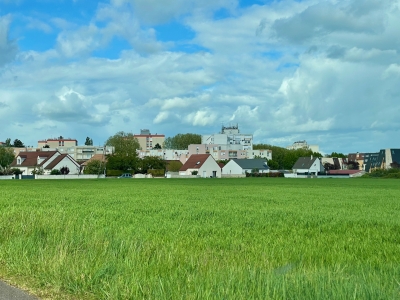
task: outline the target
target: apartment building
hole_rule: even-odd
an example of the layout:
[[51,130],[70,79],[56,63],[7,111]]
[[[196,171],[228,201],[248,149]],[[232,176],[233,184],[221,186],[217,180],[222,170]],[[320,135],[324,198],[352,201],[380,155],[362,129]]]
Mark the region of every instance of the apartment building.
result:
[[71,147],[76,146],[78,145],[78,141],[76,139],[64,138],[61,135],[59,138],[55,138],[51,139],[43,140],[38,141],[38,146],[36,147],[41,149],[44,148],[48,148],[67,147]]
[[216,134],[206,135],[202,135],[202,139],[201,144],[208,145],[225,145],[227,150],[252,150],[253,146],[253,134],[248,134],[240,133],[238,125],[234,126],[222,126],[221,132]]
[[150,150],[154,148],[157,144],[162,147],[164,143],[165,139],[165,135],[161,134],[151,134],[149,129],[141,129],[141,133],[139,134],[135,134],[134,137],[137,138],[140,145],[140,149],[143,150]]

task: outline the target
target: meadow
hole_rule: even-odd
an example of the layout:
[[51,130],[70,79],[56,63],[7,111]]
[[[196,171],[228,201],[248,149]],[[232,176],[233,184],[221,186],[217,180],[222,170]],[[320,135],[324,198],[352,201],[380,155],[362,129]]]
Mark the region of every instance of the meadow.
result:
[[400,299],[400,186],[398,180],[246,178],[242,179],[114,179],[92,180],[0,180],[0,277],[14,284],[25,287],[43,299]]

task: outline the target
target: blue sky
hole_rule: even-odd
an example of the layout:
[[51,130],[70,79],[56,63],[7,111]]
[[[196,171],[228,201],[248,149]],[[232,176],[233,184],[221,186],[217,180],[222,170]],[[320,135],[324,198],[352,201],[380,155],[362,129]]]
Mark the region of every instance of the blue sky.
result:
[[108,137],[119,131],[138,133],[144,128],[169,136],[189,132],[204,134],[217,133],[222,125],[238,124],[242,132],[254,134],[255,142],[286,146],[300,140],[319,145],[322,152],[370,152],[385,148],[399,148],[400,114],[400,45],[397,41],[400,34],[400,1],[354,0],[255,1],[221,0],[167,0],[162,2],[154,0],[0,0],[0,141],[19,138],[27,145],[36,145],[38,140],[60,136],[76,138],[82,145],[88,135],[97,144],[103,144]]

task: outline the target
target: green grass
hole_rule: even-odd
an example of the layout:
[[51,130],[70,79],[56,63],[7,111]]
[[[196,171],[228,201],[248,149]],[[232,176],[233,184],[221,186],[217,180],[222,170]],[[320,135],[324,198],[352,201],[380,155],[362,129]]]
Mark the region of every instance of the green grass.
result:
[[48,181],[32,180],[0,181],[0,277],[26,287],[43,297],[54,299],[400,299],[400,186],[397,180],[313,179],[246,178],[242,179],[160,179]]

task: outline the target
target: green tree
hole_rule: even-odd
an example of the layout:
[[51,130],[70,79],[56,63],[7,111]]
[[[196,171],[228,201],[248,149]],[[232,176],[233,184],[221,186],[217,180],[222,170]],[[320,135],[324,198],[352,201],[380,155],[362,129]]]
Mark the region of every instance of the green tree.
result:
[[169,137],[165,140],[164,145],[164,149],[187,149],[190,144],[201,144],[201,135],[197,134],[189,133],[185,133],[187,134],[178,134],[173,137]]
[[182,163],[181,162],[177,160],[173,160],[168,162],[166,167],[168,171],[173,172],[178,172],[182,166]]
[[88,162],[83,172],[85,174],[94,174],[96,175],[103,174],[105,170],[105,163],[99,160],[92,160]]
[[85,145],[88,146],[93,146],[93,141],[90,137],[86,137]]
[[256,150],[259,149],[267,149],[272,150],[272,159],[268,161],[268,164],[271,169],[277,170],[286,169],[284,170],[292,169],[293,166],[298,159],[298,158],[303,157],[311,156],[318,157],[322,157],[322,154],[314,152],[308,149],[302,149],[290,150],[282,147],[265,144],[254,144],[252,148]]
[[57,169],[53,169],[50,174],[51,175],[61,175],[61,171]]
[[5,142],[5,147],[12,147],[11,140],[11,138],[7,138]]
[[13,147],[25,147],[21,140],[17,139],[15,139],[13,145]]
[[162,158],[155,156],[147,156],[142,159],[141,159],[139,163],[140,167],[140,172],[144,174],[148,173],[148,170],[154,169],[158,170],[162,169],[164,170],[166,166],[166,162]]
[[158,143],[152,148],[155,149],[162,149],[161,145]]
[[121,170],[125,171],[138,169],[138,158],[136,150],[140,148],[140,144],[133,134],[121,131],[108,138],[105,144],[107,146],[114,146],[115,151],[112,155],[108,156],[107,169],[112,170]]
[[7,167],[13,162],[14,158],[14,154],[12,149],[5,147],[0,147],[0,166],[4,167],[5,168]]

